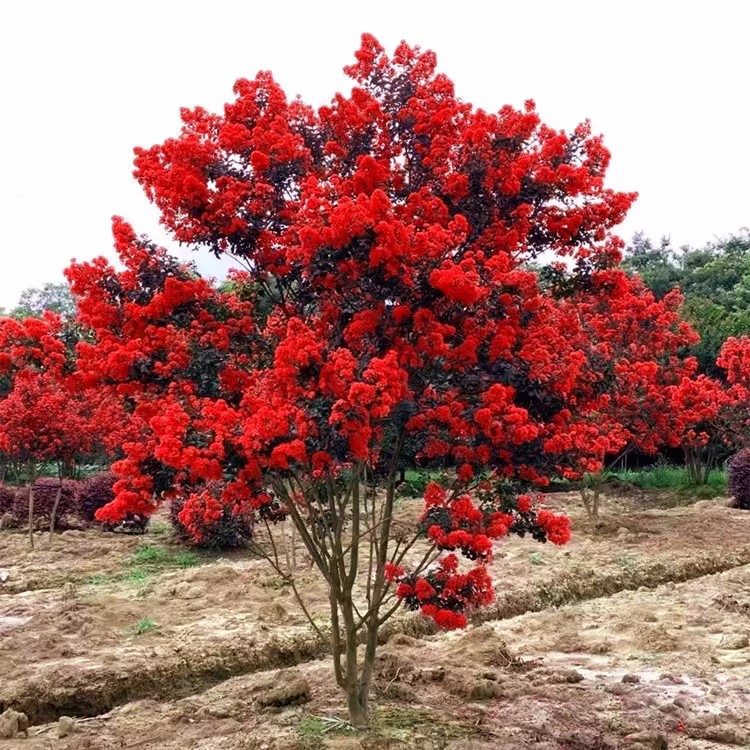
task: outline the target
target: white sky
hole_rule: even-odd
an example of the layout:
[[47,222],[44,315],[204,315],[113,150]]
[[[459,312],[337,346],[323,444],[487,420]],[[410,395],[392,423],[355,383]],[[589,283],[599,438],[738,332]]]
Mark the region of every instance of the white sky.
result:
[[[675,244],[698,244],[750,224],[750,1],[596,1],[512,2],[487,0],[342,2],[232,2],[209,0],[100,2],[10,0],[0,3],[0,225],[0,306],[12,306],[24,288],[58,280],[70,259],[111,253],[110,216],[118,213],[163,243],[155,212],[131,176],[132,147],[151,145],[177,133],[179,106],[201,105],[216,111],[229,99],[234,80],[270,68],[290,96],[300,93],[312,105],[326,104],[336,90],[350,90],[341,68],[352,61],[362,31],[372,32],[391,51],[401,39],[437,51],[439,67],[454,80],[459,97],[490,110],[534,98],[544,122],[567,130],[588,116],[613,154],[609,183],[614,188],[640,191],[640,198],[620,232],[627,239],[639,228],[656,238],[669,233]],[[219,274],[217,265],[198,263],[205,273]]]

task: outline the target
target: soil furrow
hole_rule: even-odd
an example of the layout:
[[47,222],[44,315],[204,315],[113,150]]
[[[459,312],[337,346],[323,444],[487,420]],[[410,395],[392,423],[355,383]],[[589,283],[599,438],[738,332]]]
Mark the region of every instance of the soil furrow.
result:
[[[325,656],[330,645],[312,636],[307,628],[295,627],[264,639],[222,638],[196,648],[189,643],[179,646],[154,648],[147,662],[115,667],[88,658],[40,664],[27,679],[8,688],[0,687],[0,711],[10,707],[25,712],[32,723],[51,721],[62,715],[85,717],[104,713],[121,704],[142,698],[164,699],[196,693],[233,676],[298,664]],[[493,605],[474,614],[473,623],[509,619],[523,614],[642,588],[650,589],[669,582],[685,582],[750,564],[749,545],[733,551],[705,553],[698,557],[648,562],[613,573],[581,568],[574,574],[559,575],[526,588],[508,593],[499,592]],[[382,632],[384,642],[399,632],[419,637],[435,633],[429,622],[418,616],[407,614],[393,620]]]

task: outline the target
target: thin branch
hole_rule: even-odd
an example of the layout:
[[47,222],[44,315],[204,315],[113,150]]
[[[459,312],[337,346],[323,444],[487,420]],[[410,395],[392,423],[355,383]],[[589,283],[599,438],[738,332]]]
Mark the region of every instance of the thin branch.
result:
[[[252,542],[250,548],[266,560],[282,578],[284,582],[289,584],[302,611],[305,617],[319,638],[325,641],[325,636],[313,619],[298,589],[293,575],[286,571],[280,566],[276,552],[274,551],[275,560],[270,557],[256,542]],[[265,521],[267,529],[269,522]]]

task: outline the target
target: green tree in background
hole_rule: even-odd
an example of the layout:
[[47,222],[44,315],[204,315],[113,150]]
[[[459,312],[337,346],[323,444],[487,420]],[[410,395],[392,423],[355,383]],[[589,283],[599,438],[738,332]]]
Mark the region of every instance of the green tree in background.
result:
[[29,288],[22,293],[17,306],[10,311],[10,315],[17,318],[39,317],[46,311],[54,312],[67,321],[72,320],[76,313],[76,306],[67,282],[59,283],[47,282],[40,288]]
[[716,366],[715,361],[722,344],[728,337],[750,334],[750,230],[743,228],[739,232],[697,248],[684,246],[675,252],[666,236],[656,245],[641,233],[635,235],[625,254],[624,265],[628,271],[639,274],[657,297],[663,297],[671,288],[679,287],[685,296],[684,315],[700,334],[701,340],[691,352],[698,358],[702,371],[714,376],[723,374]]

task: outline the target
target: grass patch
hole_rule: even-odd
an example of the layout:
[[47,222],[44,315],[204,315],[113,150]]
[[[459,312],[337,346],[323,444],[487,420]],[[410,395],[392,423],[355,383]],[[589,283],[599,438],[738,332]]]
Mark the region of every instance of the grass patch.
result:
[[171,525],[163,521],[152,521],[149,525],[148,530],[150,535],[161,537],[169,537],[172,533]]
[[428,741],[430,747],[443,747],[460,738],[466,736],[468,730],[466,726],[428,710],[401,706],[381,704],[376,710],[374,706],[369,726],[366,730],[356,730],[347,721],[332,717],[303,716],[296,728],[301,747],[305,750],[323,750],[327,745],[324,738],[331,736],[357,736],[363,738],[363,746],[384,747],[391,747],[394,743],[399,746],[418,734]]
[[325,736],[331,736],[352,734],[356,731],[348,721],[335,717],[324,717],[305,715],[300,721],[297,727],[297,732],[301,747],[305,750],[322,750],[326,746],[324,740]]
[[158,627],[152,618],[148,617],[143,617],[135,626],[134,631],[135,635],[141,635],[154,630]]
[[640,562],[637,556],[628,552],[617,554],[613,559],[616,564],[625,569],[635,569]]
[[405,742],[417,732],[430,740],[430,747],[443,747],[453,741],[466,736],[467,732],[466,726],[428,710],[398,706],[384,706],[381,710],[377,711],[371,722],[371,732],[376,736],[390,742]]
[[183,552],[176,555],[174,559],[176,566],[182,568],[187,568],[194,567],[200,564],[200,557],[194,552]]
[[313,716],[304,716],[297,727],[297,733],[302,747],[306,750],[317,750],[324,747],[323,739],[324,737],[322,718]]
[[124,575],[124,580],[128,583],[134,585],[141,585],[145,582],[148,577],[148,572],[140,568],[136,568],[129,571]]
[[170,558],[170,553],[166,548],[149,545],[146,545],[135,552],[132,558],[132,562],[136,564],[154,564],[159,565],[164,563]]
[[146,545],[135,552],[130,561],[130,566],[123,576],[124,580],[130,584],[143,587],[149,577],[166,570],[179,568],[184,569],[194,567],[200,564],[201,559],[196,552],[173,550],[160,546]]
[[136,551],[129,560],[125,569],[121,573],[107,574],[103,573],[90,575],[84,579],[85,583],[91,585],[101,585],[118,582],[122,582],[139,588],[139,595],[145,595],[147,591],[146,585],[149,578],[163,571],[169,570],[192,568],[202,563],[202,557],[194,551],[176,550],[154,545],[145,545]]
[[190,551],[169,549],[165,547],[152,545],[145,545],[135,552],[130,561],[131,566],[142,568],[150,572],[155,572],[162,569],[175,568],[187,568],[194,567],[200,564],[201,558],[196,552]]
[[670,466],[656,466],[648,469],[611,472],[609,476],[621,481],[645,490],[695,490],[700,491],[704,488],[708,488],[712,491],[720,494],[726,491],[727,484],[726,475],[723,470],[715,470],[710,473],[705,485],[694,485],[690,480],[687,471],[684,467]]

